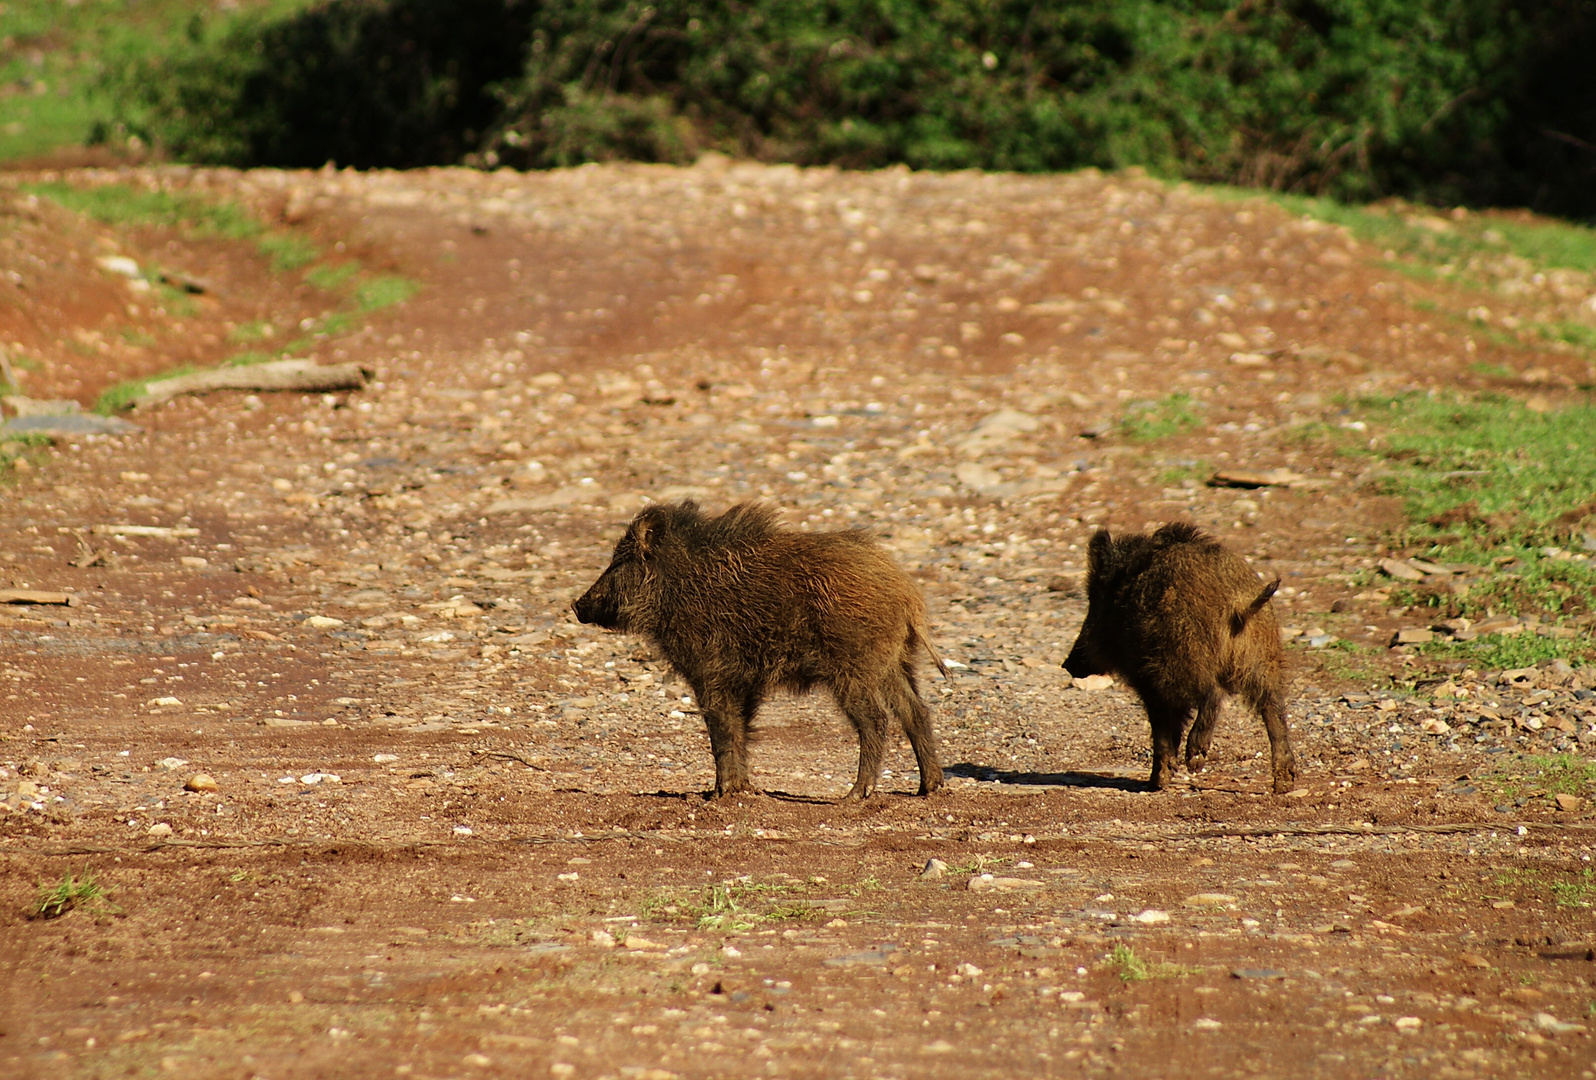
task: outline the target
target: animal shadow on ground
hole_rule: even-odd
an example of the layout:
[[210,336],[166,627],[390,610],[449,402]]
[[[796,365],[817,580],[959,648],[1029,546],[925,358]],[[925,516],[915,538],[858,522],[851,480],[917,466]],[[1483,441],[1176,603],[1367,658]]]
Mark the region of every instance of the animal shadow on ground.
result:
[[1068,787],[1110,789],[1131,792],[1149,792],[1155,790],[1149,781],[1106,773],[1097,773],[1073,770],[1060,772],[1007,771],[965,762],[952,765],[945,769],[946,775],[996,783],[1045,787]]
[[764,797],[784,802],[824,806],[836,805],[837,800],[825,797],[790,793],[778,790],[762,789],[746,791],[737,796],[717,800],[713,790],[671,791],[660,789],[652,792],[638,792],[634,797],[650,799],[662,799],[686,802],[709,802],[722,801],[732,805],[741,795],[755,798]]

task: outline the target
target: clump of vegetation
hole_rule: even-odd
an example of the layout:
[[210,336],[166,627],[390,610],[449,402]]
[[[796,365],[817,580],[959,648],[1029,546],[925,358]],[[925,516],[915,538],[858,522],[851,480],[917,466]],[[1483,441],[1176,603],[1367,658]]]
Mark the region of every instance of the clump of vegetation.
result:
[[[1487,395],[1470,399],[1412,394],[1358,402],[1359,413],[1368,421],[1369,444],[1351,451],[1381,458],[1388,467],[1372,482],[1377,491],[1402,498],[1411,524],[1394,538],[1403,546],[1422,546],[1433,561],[1476,564],[1492,570],[1445,599],[1462,614],[1476,615],[1491,610],[1537,610],[1572,615],[1596,609],[1596,566],[1589,557],[1596,544],[1596,407],[1580,404],[1553,411],[1537,411],[1512,398]],[[1504,649],[1542,650],[1544,643],[1492,643]]]
[[1596,215],[1587,151],[1596,134],[1584,89],[1596,43],[1596,4],[1589,0],[1346,0],[1311,5],[1161,0],[945,0],[934,5],[777,0],[329,0],[302,10],[284,0],[287,17],[195,18],[181,47],[136,51],[109,65],[106,85],[117,105],[108,127],[136,134],[185,159],[235,164],[401,166],[460,162],[545,167],[616,158],[680,162],[705,147],[768,160],[875,167],[901,162],[917,168],[1039,171],[1141,165],[1163,175],[1359,200],[1398,194],[1431,202],[1525,205],[1568,215]]
[[261,235],[264,227],[245,210],[233,203],[159,189],[141,189],[122,184],[77,186],[61,182],[25,184],[25,190],[104,224],[119,226],[149,226],[179,229],[191,236],[248,239]]
[[1159,962],[1150,963],[1136,954],[1131,946],[1121,943],[1116,944],[1103,966],[1117,975],[1126,983],[1165,978],[1178,978],[1197,973],[1200,969],[1184,965]]
[[110,907],[104,888],[98,883],[91,871],[86,869],[76,878],[69,872],[55,885],[40,884],[38,897],[33,914],[33,918],[46,919],[58,918],[76,907],[104,906]]
[[698,930],[723,932],[743,932],[768,922],[819,919],[825,911],[791,898],[802,886],[732,881],[711,885],[700,892],[688,894],[661,893],[644,902],[642,912],[645,917],[653,919],[675,919],[691,921]]
[[1186,392],[1175,392],[1160,400],[1133,402],[1119,423],[1119,429],[1126,437],[1135,441],[1151,441],[1191,430],[1202,425],[1201,403]]

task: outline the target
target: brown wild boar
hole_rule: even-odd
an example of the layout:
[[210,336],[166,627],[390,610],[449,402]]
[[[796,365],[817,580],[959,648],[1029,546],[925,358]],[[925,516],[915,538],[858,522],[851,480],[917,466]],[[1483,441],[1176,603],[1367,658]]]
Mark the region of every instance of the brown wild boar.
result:
[[572,606],[579,621],[639,635],[650,641],[692,688],[707,726],[716,764],[716,796],[752,791],[746,758],[749,731],[757,710],[770,692],[784,689],[802,692],[823,684],[857,731],[860,743],[858,773],[847,799],[868,798],[879,783],[890,718],[897,717],[917,758],[922,796],[938,788],[943,778],[928,708],[917,687],[916,664],[921,649],[943,668],[927,638],[924,601],[917,587],[869,535],[859,531],[807,533],[777,527],[775,510],[759,504],[740,504],[713,518],[688,501],[650,506],[638,514],[615,547],[611,565]]
[[1077,640],[1063,666],[1075,677],[1113,672],[1123,678],[1143,701],[1151,723],[1153,762],[1150,785],[1159,790],[1170,782],[1184,727],[1195,710],[1186,746],[1186,765],[1198,772],[1207,758],[1214,726],[1227,695],[1239,695],[1262,717],[1270,744],[1274,792],[1283,793],[1292,787],[1296,772],[1285,715],[1279,627],[1269,602],[1280,580],[1265,584],[1244,560],[1190,523],[1171,523],[1153,532],[1114,536],[1102,529],[1090,541],[1087,580],[1088,610]]

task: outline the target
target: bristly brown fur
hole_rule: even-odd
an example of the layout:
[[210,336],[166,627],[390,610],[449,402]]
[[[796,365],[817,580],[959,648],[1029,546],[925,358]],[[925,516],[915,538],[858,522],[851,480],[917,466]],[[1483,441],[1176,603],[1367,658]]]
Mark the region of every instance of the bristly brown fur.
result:
[[779,527],[775,508],[755,503],[739,504],[712,518],[691,501],[650,506],[638,514],[615,547],[611,565],[573,606],[580,621],[645,636],[692,687],[708,727],[716,764],[718,796],[751,790],[746,755],[749,728],[762,701],[774,690],[804,691],[825,685],[858,732],[861,747],[858,776],[848,796],[861,799],[873,793],[879,781],[889,720],[896,716],[909,738],[920,768],[922,795],[938,788],[942,779],[929,710],[917,687],[917,660],[922,649],[945,671],[928,638],[924,601],[917,587],[870,535],[861,531],[806,533]]
[[1215,723],[1227,695],[1239,695],[1262,717],[1270,742],[1274,791],[1288,791],[1297,775],[1285,716],[1280,632],[1270,602],[1280,579],[1264,585],[1248,563],[1190,522],[1169,523],[1152,534],[1113,535],[1102,529],[1090,541],[1087,580],[1088,612],[1065,666],[1074,676],[1111,672],[1122,676],[1143,701],[1151,723],[1154,761],[1150,782],[1155,789],[1165,787],[1174,772],[1176,754],[1189,717],[1196,713],[1186,744],[1186,766],[1195,772],[1206,762]]

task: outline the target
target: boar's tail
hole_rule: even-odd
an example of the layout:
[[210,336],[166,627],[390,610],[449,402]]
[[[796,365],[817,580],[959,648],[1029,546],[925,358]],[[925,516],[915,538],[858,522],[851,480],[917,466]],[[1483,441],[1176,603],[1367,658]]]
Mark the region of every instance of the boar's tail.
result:
[[1238,635],[1244,630],[1247,624],[1273,597],[1281,583],[1281,579],[1277,576],[1274,580],[1265,586],[1257,596],[1245,609],[1239,610],[1232,615],[1231,626],[1233,636]]
[[948,669],[946,664],[930,641],[923,625],[915,624],[910,625],[910,640],[909,645],[911,653],[916,642],[922,647],[944,679],[948,678]]

